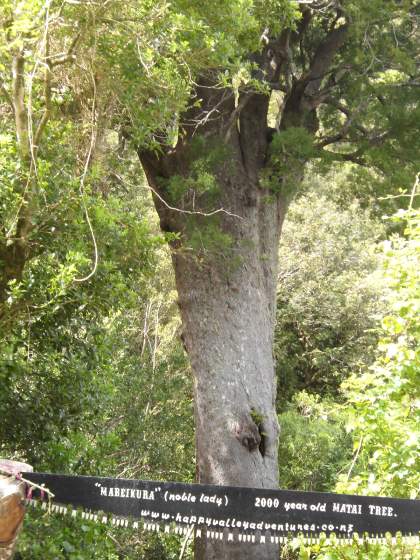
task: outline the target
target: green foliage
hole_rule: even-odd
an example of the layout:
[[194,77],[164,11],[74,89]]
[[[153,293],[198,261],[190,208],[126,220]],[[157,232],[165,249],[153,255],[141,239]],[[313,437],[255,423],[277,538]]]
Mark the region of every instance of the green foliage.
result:
[[[325,176],[321,169],[319,173],[323,180],[322,185],[320,177],[308,175],[307,181],[312,181],[317,184],[316,188],[340,209],[345,210],[357,200],[361,209],[368,212],[376,220],[381,222],[380,228],[383,232],[382,235],[401,229],[399,223],[392,221],[383,221],[383,216],[395,213],[400,208],[408,207],[410,197],[406,185],[410,183],[413,176],[410,176],[408,183],[404,177],[407,170],[401,168],[394,170],[394,179],[397,173],[401,173],[396,185],[392,188],[388,177],[384,177],[370,167],[359,166],[351,163],[333,165]],[[315,163],[315,171],[319,170],[319,166]],[[397,192],[391,194],[397,185]]]
[[[5,301],[0,303],[0,456],[24,459],[39,470],[88,474],[119,474],[160,479],[191,479],[194,471],[190,380],[182,349],[174,339],[178,326],[166,253],[161,249],[166,240],[159,234],[139,165],[134,165],[132,156],[106,129],[94,130],[98,137],[93,156],[81,186],[80,175],[87,160],[86,146],[90,141],[91,84],[82,72],[55,72],[51,115],[35,160],[36,174],[27,169],[19,155],[13,116],[2,95],[12,87],[2,75],[9,75],[12,50],[7,42],[0,42],[1,85],[0,164],[0,248],[13,246],[20,209],[30,208],[31,228],[26,243],[26,260],[21,274],[10,280]],[[179,539],[136,538],[131,533],[124,547],[113,542],[110,530],[32,513],[19,543],[18,557],[28,559],[77,559],[135,557],[172,559],[178,557]],[[59,52],[66,52],[74,18],[81,24],[80,63],[94,31],[91,6],[72,7],[66,3],[62,12],[68,35],[60,38],[60,25],[54,26],[51,43]],[[34,64],[44,29],[37,18],[32,42],[28,30],[20,29],[19,41],[33,45],[26,58],[26,79],[33,70],[32,95],[33,122],[36,127],[43,109],[41,70]],[[158,267],[167,281],[165,303],[157,294],[163,286],[152,278]],[[29,25],[35,3],[20,5]],[[9,263],[0,249],[0,280]],[[90,63],[99,72],[99,60],[90,52]],[[34,188],[29,205],[27,184]],[[159,346],[165,346],[164,357],[159,355]],[[99,259],[95,263],[95,242]],[[97,96],[102,94],[98,79]]]
[[344,209],[328,199],[328,194],[334,187],[333,179],[320,186],[318,177],[308,174],[309,192],[301,196],[291,205],[285,224],[280,245],[277,320],[275,335],[275,349],[281,406],[291,398],[294,392],[304,389],[321,394],[337,395],[340,384],[350,373],[374,359],[373,350],[377,337],[374,331],[376,317],[382,306],[380,299],[381,287],[380,275],[375,272],[378,262],[375,247],[376,239],[384,234],[381,224],[370,217],[369,212],[361,210],[355,199],[348,208]]
[[279,420],[281,428],[281,436],[279,446],[279,455],[281,459],[279,467],[279,479],[281,488],[311,491],[329,491],[334,485],[337,474],[348,464],[351,456],[350,439],[345,430],[345,421],[335,409],[333,404],[323,401],[317,396],[313,396],[305,392],[296,394],[285,412],[279,415]]
[[[89,523],[81,524],[79,520],[73,520],[69,519],[64,521],[56,516],[52,516],[38,511],[29,511],[25,521],[25,528],[19,540],[19,549],[15,556],[17,560],[31,559],[40,560],[47,558],[65,560],[117,560],[119,556],[112,541],[106,538],[106,531],[103,527]],[[41,533],[43,538],[38,538]]]
[[395,219],[406,221],[405,237],[396,237],[384,244],[384,258],[383,269],[389,288],[389,310],[382,321],[382,330],[375,363],[361,375],[352,375],[342,387],[352,412],[349,427],[352,431],[356,447],[360,447],[355,468],[350,479],[342,479],[338,487],[349,491],[417,498],[420,490],[419,438],[419,352],[419,336],[420,332],[419,315],[420,292],[418,278],[420,259],[419,241],[420,237],[419,211],[399,212]]
[[233,241],[230,235],[222,230],[220,226],[220,221],[217,216],[206,219],[206,223],[198,226],[196,217],[190,218],[187,222],[186,232],[187,240],[187,250],[192,249],[198,258],[204,262],[208,258],[212,258],[216,257],[225,260],[230,266],[234,266],[236,261],[230,256]]
[[285,0],[270,0],[266,1],[262,0],[255,0],[251,9],[257,18],[262,29],[267,28],[274,35],[279,33],[283,29],[293,27],[301,19],[301,14],[296,3]]
[[213,205],[217,202],[220,189],[217,178],[217,174],[220,170],[221,165],[225,163],[229,156],[229,148],[222,143],[217,143],[211,142],[202,137],[196,137],[192,142],[189,148],[191,163],[187,173],[183,176],[175,174],[170,177],[168,181],[162,182],[162,186],[165,190],[171,203],[182,209],[186,201],[191,201],[192,196],[194,199],[194,207],[204,211],[210,212],[215,209]]
[[[397,194],[400,189],[411,183],[413,177],[418,170],[419,137],[417,124],[419,107],[415,81],[416,72],[413,67],[417,49],[414,29],[416,25],[416,3],[379,0],[368,3],[358,0],[347,3],[346,10],[351,23],[348,27],[346,43],[337,58],[336,75],[339,83],[326,104],[321,105],[317,113],[322,136],[331,140],[326,149],[332,160],[362,163],[367,167],[361,174],[370,174],[370,189],[377,190],[376,183],[386,188],[386,194]],[[318,34],[323,27],[317,26]]]
[[261,178],[261,185],[265,188],[274,193],[281,192],[286,199],[291,197],[296,191],[296,186],[301,183],[303,169],[306,162],[315,155],[314,141],[312,135],[304,127],[289,127],[288,129],[274,134],[273,139],[270,145],[270,156],[268,166],[262,171]]
[[420,559],[420,553],[415,544],[404,544],[399,537],[396,543],[392,543],[391,538],[388,534],[385,540],[387,544],[375,544],[364,542],[355,537],[351,544],[344,545],[333,542],[328,544],[323,538],[319,545],[311,546],[306,546],[297,540],[290,548],[286,550],[283,556],[285,560],[321,560],[416,560]]
[[253,422],[260,428],[262,425],[264,421],[264,415],[256,409],[252,408],[251,411],[250,415]]
[[46,559],[59,560],[118,560],[122,558],[133,560],[140,558],[144,560],[178,560],[180,543],[178,538],[173,536],[149,535],[141,532],[133,537],[133,530],[121,529],[112,529],[87,521],[74,520],[69,517],[63,518],[43,512],[30,510],[25,519],[25,528],[20,537],[18,550],[15,555],[16,560],[42,560]]
[[95,15],[97,28],[105,30],[96,37],[99,57],[98,63],[110,70],[105,79],[113,90],[116,86],[120,93],[119,98],[127,109],[131,121],[133,138],[139,144],[149,143],[159,149],[152,134],[158,130],[160,138],[172,143],[174,139],[174,129],[178,128],[177,117],[187,106],[193,84],[204,75],[215,75],[220,83],[230,87],[244,68],[249,68],[249,52],[258,52],[261,48],[260,36],[266,25],[278,30],[284,26],[291,25],[299,15],[296,6],[290,0],[270,1],[270,11],[258,1],[246,0],[216,0],[209,11],[207,5],[197,1],[177,0],[173,2],[129,2],[124,4],[124,19],[120,18],[121,2],[113,0],[106,9]]
[[[2,355],[2,391],[0,399],[2,422],[0,426],[0,455],[25,459],[37,469],[85,474],[119,475],[152,479],[193,480],[195,471],[193,438],[191,381],[184,353],[175,335],[179,327],[167,255],[163,252],[158,255],[162,272],[163,283],[148,282],[143,301],[132,297],[127,288],[119,294],[120,311],[107,307],[76,309],[77,313],[63,305],[55,313],[51,326],[43,316],[31,326],[30,360],[27,356],[28,348],[16,337],[20,330],[15,330],[16,350],[7,363]],[[49,559],[73,557],[87,560],[93,557],[112,560],[122,554],[127,558],[178,558],[179,539],[150,538],[146,533],[139,538],[130,531],[125,533],[101,528],[93,524],[68,521],[34,513],[29,516],[24,535],[19,544],[19,554],[22,559],[37,558]],[[48,546],[40,547],[33,543],[48,541]]]

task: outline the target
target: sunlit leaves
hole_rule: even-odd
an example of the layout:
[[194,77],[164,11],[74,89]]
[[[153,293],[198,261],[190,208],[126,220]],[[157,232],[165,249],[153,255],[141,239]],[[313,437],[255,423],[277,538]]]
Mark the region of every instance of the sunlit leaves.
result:
[[418,450],[419,446],[420,396],[418,379],[420,370],[419,342],[420,334],[419,316],[420,306],[420,289],[418,273],[420,263],[419,226],[419,211],[401,212],[397,218],[407,220],[406,237],[395,238],[384,245],[384,268],[390,292],[390,305],[389,312],[382,321],[382,337],[379,343],[377,360],[373,366],[362,375],[354,375],[344,385],[344,391],[351,405],[352,416],[349,427],[354,433],[354,437],[363,441],[356,468],[349,480],[343,478],[338,488],[354,491],[412,497],[418,497],[420,487]]

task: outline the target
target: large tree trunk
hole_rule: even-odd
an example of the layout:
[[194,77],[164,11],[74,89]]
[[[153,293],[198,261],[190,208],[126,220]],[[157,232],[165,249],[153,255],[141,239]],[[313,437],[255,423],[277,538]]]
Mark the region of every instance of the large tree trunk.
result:
[[[269,209],[259,211],[255,208],[254,217],[243,222],[243,230],[236,241],[241,257],[238,263],[218,262],[201,266],[181,253],[173,255],[184,333],[184,340],[195,376],[196,451],[199,482],[218,484],[272,488],[278,486],[277,442],[278,426],[275,408],[276,388],[272,350],[274,305],[274,285],[278,228],[274,225],[271,232],[259,227],[261,219],[265,219]],[[202,560],[277,558],[277,551],[259,546],[230,545],[202,541],[196,543],[196,558]]]
[[[279,196],[273,196],[259,185],[259,173],[267,159],[266,117],[268,99],[257,95],[246,101],[248,111],[235,112],[233,96],[219,102],[220,116],[216,123],[211,121],[197,131],[211,145],[224,143],[228,148],[228,158],[214,170],[220,190],[216,207],[223,210],[212,216],[184,212],[210,212],[216,206],[209,207],[205,197],[189,193],[189,206],[184,197],[180,211],[171,210],[162,200],[169,197],[168,180],[176,175],[187,178],[194,160],[194,151],[190,149],[195,130],[184,127],[185,134],[176,148],[158,156],[149,152],[139,152],[149,183],[155,191],[155,202],[163,230],[179,232],[180,238],[171,245],[183,327],[183,339],[190,358],[194,375],[197,471],[199,483],[274,488],[278,486],[278,469],[277,454],[279,430],[275,408],[276,386],[272,348],[274,322],[278,242],[285,209]],[[261,560],[278,558],[278,547],[271,545],[230,544],[196,539],[196,560],[221,560],[226,559]],[[220,250],[203,242],[203,249],[191,245],[191,224],[194,232],[204,232],[209,224],[228,237],[231,246]],[[215,101],[206,90],[203,105],[214,106]]]

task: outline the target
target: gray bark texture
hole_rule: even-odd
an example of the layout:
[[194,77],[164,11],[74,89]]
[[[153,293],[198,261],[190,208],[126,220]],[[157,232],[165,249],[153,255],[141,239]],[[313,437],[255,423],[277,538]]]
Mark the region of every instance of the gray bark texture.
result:
[[[241,252],[243,259],[236,270],[227,271],[215,266],[207,270],[195,266],[182,255],[174,255],[175,271],[184,331],[184,341],[189,354],[194,374],[197,470],[199,482],[214,484],[275,488],[278,484],[277,442],[278,427],[275,409],[275,383],[272,344],[274,292],[264,272],[276,263],[261,263],[261,247],[250,243],[249,247]],[[276,558],[277,551],[262,546],[236,545],[196,540],[196,559]],[[248,223],[249,231],[242,238],[255,243],[256,224]]]
[[[201,214],[185,214],[186,209],[208,213],[215,207],[208,207],[205,197],[194,197],[194,206],[184,197],[179,211],[170,210],[163,202],[169,195],[164,186],[166,180],[175,175],[187,177],[192,162],[190,148],[200,116],[197,112],[188,114],[183,136],[174,150],[158,156],[149,152],[139,154],[150,185],[157,194],[155,202],[163,230],[179,233],[179,238],[172,243],[172,254],[183,326],[183,339],[194,373],[197,477],[201,483],[268,488],[276,488],[278,484],[278,467],[277,454],[279,430],[275,408],[276,386],[272,348],[274,322],[278,241],[286,206],[279,196],[273,196],[260,186],[259,173],[266,161],[268,146],[265,127],[268,99],[264,96],[254,95],[247,99],[241,112],[235,108],[233,96],[207,89],[199,92],[203,99],[202,112],[218,105],[219,117],[202,126],[199,132],[209,141],[214,140],[227,146],[229,155],[215,171],[220,191],[216,207],[223,210],[218,215],[218,228],[231,239],[231,246],[225,251],[190,250],[187,224],[194,220],[196,230],[204,229],[211,218]],[[278,547],[271,545],[234,544],[196,539],[196,560],[265,560],[278,558]]]

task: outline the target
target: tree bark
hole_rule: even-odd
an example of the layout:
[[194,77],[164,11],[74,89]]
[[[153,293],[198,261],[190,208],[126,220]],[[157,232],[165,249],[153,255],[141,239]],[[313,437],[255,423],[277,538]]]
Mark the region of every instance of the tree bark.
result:
[[[252,223],[247,219],[236,241],[242,257],[238,264],[218,263],[203,267],[181,253],[174,252],[173,259],[184,332],[184,340],[195,376],[194,388],[195,398],[196,448],[198,481],[202,483],[274,488],[278,485],[277,438],[278,426],[275,408],[276,387],[272,352],[274,299],[274,288],[271,284],[276,275],[271,269],[276,266],[277,230],[260,234],[258,224],[262,216],[255,210]],[[276,558],[278,553],[274,548],[257,546],[229,545],[218,542],[196,541],[196,556],[197,560]],[[261,214],[269,212],[267,207]]]
[[[231,96],[224,100],[222,92],[201,91],[204,111],[217,105],[220,116],[216,123],[210,120],[197,132],[211,144],[215,142],[227,146],[229,155],[215,171],[220,194],[217,200],[217,229],[230,239],[230,247],[222,249],[190,247],[192,219],[194,231],[203,232],[214,217],[207,203],[205,198],[191,194],[194,203],[187,205],[185,197],[178,211],[170,209],[164,201],[170,195],[163,185],[168,179],[176,175],[187,178],[195,159],[191,149],[196,129],[194,124],[184,125],[182,138],[175,149],[160,155],[143,152],[139,154],[149,182],[155,193],[154,199],[163,230],[177,232],[180,236],[171,245],[183,330],[183,339],[194,373],[197,478],[200,483],[253,487],[276,488],[278,484],[278,467],[277,454],[279,430],[275,408],[276,386],[272,349],[275,308],[278,242],[286,205],[279,195],[272,195],[260,186],[259,173],[266,163],[268,147],[266,121],[268,98],[258,95],[251,96],[243,105],[244,109],[239,113]],[[278,558],[278,546],[270,545],[234,544],[196,539],[196,560],[261,560]],[[189,114],[187,122],[197,123],[199,114]]]

